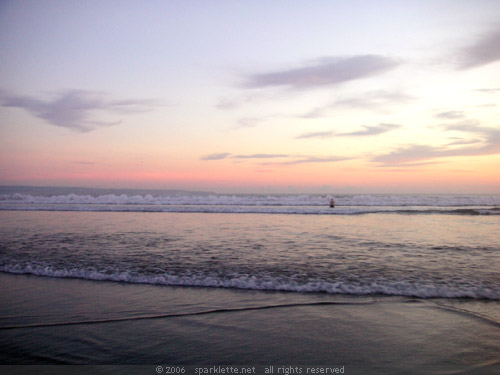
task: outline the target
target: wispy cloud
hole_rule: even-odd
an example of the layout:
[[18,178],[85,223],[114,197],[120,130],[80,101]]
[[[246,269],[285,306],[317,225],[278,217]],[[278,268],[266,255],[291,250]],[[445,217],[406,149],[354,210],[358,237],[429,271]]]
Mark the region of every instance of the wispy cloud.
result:
[[[389,153],[380,155],[373,158],[372,161],[383,165],[392,166],[399,166],[404,164],[406,166],[415,165],[420,165],[423,161],[441,158],[467,156],[475,156],[495,154],[500,154],[500,129],[487,127],[478,126],[476,121],[471,122],[464,122],[457,124],[445,126],[445,130],[469,133],[476,137],[479,136],[483,140],[470,143],[466,143],[465,140],[442,146],[414,145],[403,147]],[[453,147],[468,144],[472,146],[462,147]]]
[[384,111],[393,107],[398,104],[407,102],[414,99],[413,97],[399,91],[394,91],[379,90],[360,93],[354,96],[341,98],[322,106],[317,107],[299,117],[306,118],[320,118],[328,116],[329,112],[339,107],[343,107],[367,110]]
[[384,107],[395,104],[403,102],[407,102],[414,99],[413,97],[402,92],[398,91],[377,90],[364,93],[352,97],[340,99],[333,103],[336,107],[341,106],[359,108],[377,108]]
[[287,154],[266,154],[262,153],[254,154],[249,154],[245,155],[241,154],[236,155],[226,152],[222,153],[217,153],[204,156],[201,157],[201,160],[211,160],[234,159],[262,159],[283,158],[287,158],[291,156]]
[[267,163],[264,165],[285,165],[283,166],[290,165],[306,164],[315,163],[328,163],[344,161],[354,159],[351,157],[327,156],[321,157],[313,156],[309,156],[307,157],[299,158],[297,159],[283,162],[273,163]]
[[289,157],[289,155],[285,154],[251,154],[249,155],[236,155],[232,156],[233,158],[238,159],[261,159],[278,158],[282,158]]
[[263,161],[259,162],[260,165],[294,165],[308,163],[323,163],[343,161],[353,159],[350,157],[328,156],[293,155],[295,154],[254,154],[240,155],[242,154],[235,155],[228,153],[218,153],[209,155],[201,157],[201,160],[209,161],[211,160],[234,159],[258,160],[273,159],[290,159],[281,162],[271,161],[267,162]]
[[114,99],[102,93],[82,90],[68,90],[59,93],[50,99],[45,99],[26,96],[15,96],[3,94],[1,100],[2,106],[9,107],[22,108],[32,115],[42,119],[52,125],[69,129],[80,132],[87,132],[99,127],[116,125],[121,123],[121,119],[110,121],[103,121],[98,119],[100,115],[121,115],[148,111],[153,109],[157,104],[152,100],[128,99]]
[[465,113],[462,111],[447,111],[445,112],[441,112],[436,114],[434,117],[439,119],[448,120],[452,120],[461,119],[465,117]]
[[258,124],[264,121],[273,116],[263,116],[261,117],[250,117],[242,118],[238,120],[236,125],[232,127],[234,128],[232,129],[249,128],[256,127]]
[[325,131],[321,132],[310,132],[302,134],[294,138],[298,139],[302,139],[319,138],[319,139],[330,138],[334,136],[336,134],[332,131]]
[[436,147],[424,145],[410,145],[412,146],[403,147],[389,153],[377,156],[372,159],[373,162],[391,166],[398,165],[410,166],[411,165],[421,165],[417,162],[443,156],[449,156],[447,149],[440,147]]
[[352,132],[342,133],[336,133],[333,131],[313,132],[305,133],[296,137],[296,139],[324,138],[341,137],[359,137],[376,135],[384,133],[401,127],[401,125],[380,123],[382,124],[374,126],[363,126],[364,129]]
[[359,55],[361,56],[343,57],[326,57],[318,59],[308,65],[291,69],[260,74],[256,74],[248,76],[245,86],[249,88],[263,88],[268,87],[283,86],[295,89],[307,89],[340,84],[349,81],[368,77],[382,73],[394,68],[400,64],[397,60],[379,55]]
[[226,159],[231,156],[231,154],[226,152],[224,153],[217,153],[206,155],[201,157],[201,160],[209,161],[214,160],[219,160]]
[[239,107],[245,104],[251,103],[257,99],[257,95],[243,95],[245,96],[241,96],[232,98],[224,97],[219,99],[215,106],[217,108],[221,110],[231,110]]
[[500,93],[500,88],[488,88],[486,89],[476,89],[475,91],[488,94],[493,94]]
[[364,130],[354,131],[356,132],[340,133],[336,135],[340,136],[368,136],[381,134],[401,127],[401,125],[391,124],[387,124],[383,123],[376,126],[363,126]]
[[472,148],[468,150],[471,153],[468,155],[479,155],[496,154],[500,153],[500,127],[494,128],[480,126],[475,122],[467,123],[469,122],[463,122],[461,123],[447,126],[446,129],[449,130],[470,133],[476,136],[483,136],[483,145]]
[[425,166],[438,164],[442,164],[444,162],[440,161],[428,161],[427,162],[423,162],[401,163],[396,164],[398,165],[390,164],[381,164],[376,166],[376,167],[383,168],[393,168],[397,167],[397,169],[392,170],[401,172],[406,171],[412,170],[406,168],[412,168]]
[[465,69],[474,68],[495,62],[500,60],[500,27],[480,37],[476,42],[466,47],[459,52],[462,62],[459,68]]
[[448,146],[465,145],[476,144],[481,142],[481,140],[477,139],[464,139],[456,137],[453,137],[449,139],[453,140],[446,145]]

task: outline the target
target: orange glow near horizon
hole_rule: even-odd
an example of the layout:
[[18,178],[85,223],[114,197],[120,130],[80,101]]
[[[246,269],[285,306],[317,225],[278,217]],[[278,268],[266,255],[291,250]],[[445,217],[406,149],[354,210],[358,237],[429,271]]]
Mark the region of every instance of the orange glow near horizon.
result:
[[320,192],[339,189],[343,192],[382,192],[386,190],[390,192],[426,193],[439,192],[462,192],[495,193],[500,186],[500,176],[493,172],[500,158],[484,158],[469,166],[470,169],[458,169],[453,163],[447,162],[412,168],[383,168],[352,161],[310,166],[306,165],[256,165],[252,163],[235,163],[224,161],[214,161],[209,164],[199,163],[186,166],[177,165],[175,170],[169,171],[167,166],[162,172],[158,165],[146,172],[144,168],[109,165],[105,167],[94,165],[78,165],[71,170],[64,166],[54,167],[52,163],[41,164],[36,168],[23,174],[4,174],[6,184],[28,184],[99,187],[162,188],[162,189],[211,190],[226,192],[249,192],[270,189],[286,192],[291,188],[298,192]]

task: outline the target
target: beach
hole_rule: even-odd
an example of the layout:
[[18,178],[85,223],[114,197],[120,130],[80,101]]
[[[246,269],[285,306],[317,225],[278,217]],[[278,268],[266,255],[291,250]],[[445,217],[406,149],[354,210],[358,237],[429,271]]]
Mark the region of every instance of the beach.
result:
[[33,365],[37,364],[80,365],[84,364],[105,365],[270,365],[281,366],[304,365],[322,365],[351,366],[352,372],[367,369],[378,369],[387,373],[444,373],[493,374],[499,367],[500,324],[492,319],[462,311],[470,304],[481,305],[489,302],[462,300],[462,310],[442,300],[426,300],[403,297],[371,296],[365,297],[254,291],[214,288],[172,287],[0,274],[2,287],[1,364]]
[[[478,202],[489,197],[467,198],[472,206],[449,206],[450,202],[466,202],[464,197],[442,197],[432,206],[380,206],[383,199],[416,203],[415,199],[429,201],[430,197],[349,197],[345,200],[375,201],[378,212],[366,212],[376,206],[347,206],[338,198],[334,214],[317,213],[324,208],[313,205],[267,205],[277,197],[215,197],[224,201],[241,199],[236,204],[197,206],[182,205],[180,212],[170,212],[180,204],[123,204],[127,197],[106,196],[107,202],[84,202],[85,196],[58,196],[53,203],[3,202],[11,208],[0,209],[0,285],[0,364],[11,373],[38,373],[42,370],[76,372],[91,365],[114,374],[117,366],[127,366],[120,372],[153,373],[157,366],[181,366],[188,373],[195,373],[197,366],[256,366],[257,373],[292,372],[290,365],[305,371],[314,367],[342,369],[348,374],[494,374],[500,369],[500,282],[498,274],[500,240],[497,235],[500,224],[495,205],[478,206]],[[277,210],[281,213],[238,212],[242,206],[248,211]],[[284,198],[304,202],[306,196]],[[264,200],[252,206],[248,201]],[[60,202],[66,198],[78,203]],[[71,210],[60,208],[70,204]]]

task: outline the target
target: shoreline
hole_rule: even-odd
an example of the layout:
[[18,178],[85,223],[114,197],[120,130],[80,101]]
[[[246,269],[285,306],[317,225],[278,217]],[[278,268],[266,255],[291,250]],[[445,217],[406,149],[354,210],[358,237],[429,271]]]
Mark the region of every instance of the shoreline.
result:
[[[2,365],[40,364],[91,365],[147,365],[159,363],[171,365],[264,365],[273,364],[296,365],[324,365],[330,363],[349,366],[376,366],[399,373],[416,373],[420,370],[444,366],[450,369],[496,369],[500,364],[497,354],[500,341],[500,327],[483,318],[440,307],[423,299],[394,296],[358,296],[192,287],[179,287],[121,283],[0,273],[0,281],[4,287],[1,299],[0,353]],[[1,328],[18,325],[9,329]]]
[[[164,276],[158,276],[152,280],[146,280],[142,277],[137,276],[133,277],[129,276],[129,280],[123,280],[124,275],[113,276],[103,273],[96,272],[92,273],[93,277],[73,275],[68,273],[68,271],[50,271],[58,275],[50,275],[37,273],[37,271],[30,272],[26,271],[7,271],[0,268],[0,274],[41,277],[41,278],[70,279],[98,282],[107,282],[128,284],[135,285],[148,285],[162,287],[210,288],[217,289],[240,290],[263,292],[294,293],[305,294],[313,294],[333,296],[372,297],[399,297],[403,298],[429,300],[438,300],[445,299],[455,300],[488,301],[495,301],[500,302],[499,298],[489,297],[481,297],[477,296],[471,297],[466,295],[462,296],[454,296],[436,295],[424,296],[416,294],[376,293],[369,292],[363,293],[359,292],[355,293],[345,292],[332,292],[325,290],[307,290],[306,284],[296,290],[291,288],[281,287],[270,288],[261,287],[243,286],[232,283],[225,285],[221,283],[204,284],[197,279],[190,284],[186,284],[183,277],[178,279],[184,281],[176,283],[169,280],[169,279],[177,276],[168,275]],[[159,282],[158,277],[167,279],[163,282]]]

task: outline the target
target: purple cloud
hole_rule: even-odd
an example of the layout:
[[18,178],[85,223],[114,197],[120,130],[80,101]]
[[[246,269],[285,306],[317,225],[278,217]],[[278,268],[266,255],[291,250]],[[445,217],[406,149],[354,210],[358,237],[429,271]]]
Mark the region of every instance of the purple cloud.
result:
[[249,88],[259,88],[281,86],[285,86],[294,89],[306,89],[334,85],[349,81],[368,77],[382,73],[394,68],[400,64],[398,61],[387,57],[375,55],[359,55],[361,56],[343,57],[327,57],[318,59],[312,64],[307,66],[291,69],[267,73],[250,75],[248,78],[245,86]]
[[325,131],[321,132],[311,132],[305,133],[294,138],[299,139],[319,138],[330,138],[334,136],[336,134],[332,131]]
[[474,43],[460,51],[461,58],[462,62],[459,68],[466,69],[473,68],[495,62],[500,60],[500,29],[496,29],[483,36]]
[[151,110],[155,105],[154,101],[150,100],[143,100],[131,99],[119,100],[111,99],[102,93],[80,90],[68,90],[60,93],[51,99],[43,99],[24,96],[8,96],[4,94],[1,99],[2,106],[7,107],[22,108],[32,115],[42,119],[52,125],[69,129],[80,132],[87,132],[93,130],[98,127],[110,126],[119,124],[122,120],[106,121],[98,120],[99,114],[112,114],[116,115],[142,112]]
[[231,156],[231,154],[229,153],[214,153],[216,154],[212,154],[204,156],[201,157],[201,160],[209,161],[212,160],[220,160],[225,159]]
[[317,107],[299,117],[306,118],[319,118],[326,117],[330,111],[340,107],[344,107],[367,110],[385,110],[386,108],[390,108],[396,104],[407,102],[415,98],[398,91],[391,91],[380,90],[376,91],[373,91],[362,93],[352,97],[342,98],[323,106]]
[[282,154],[259,154],[237,155],[233,155],[229,153],[217,153],[201,157],[201,160],[211,160],[234,159],[244,159],[248,160],[259,159],[274,159],[278,158],[291,159],[293,160],[289,160],[280,162],[262,162],[258,164],[263,165],[292,165],[308,163],[322,163],[343,161],[353,159],[349,157],[328,156],[322,157],[304,155]]
[[306,156],[298,159],[283,162],[273,163],[262,163],[262,165],[284,165],[282,166],[293,165],[313,163],[329,163],[350,160],[354,159],[350,157],[328,156],[324,157],[310,156]]
[[383,123],[376,126],[363,126],[364,130],[354,131],[356,132],[340,133],[336,135],[339,136],[368,136],[381,134],[387,132],[391,130],[396,129],[401,127],[401,125],[391,124],[387,124]]
[[[425,161],[440,158],[467,156],[475,156],[495,154],[500,154],[500,128],[479,127],[475,121],[466,123],[462,123],[446,126],[445,129],[449,131],[457,131],[470,133],[477,137],[478,136],[482,137],[482,142],[467,143],[463,141],[459,143],[453,143],[443,146],[413,145],[403,147],[389,153],[380,155],[373,158],[372,161],[378,163],[388,166],[405,165],[405,166],[418,165]],[[453,147],[459,145],[471,145],[466,147]]]
[[381,134],[401,127],[401,125],[389,124],[382,123],[375,126],[363,126],[364,130],[360,130],[352,132],[344,133],[336,133],[332,131],[316,132],[305,133],[296,137],[296,139],[322,138],[343,137],[354,137],[369,136]]

